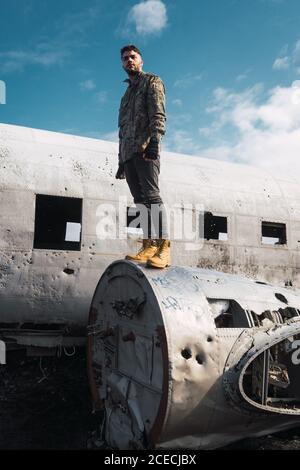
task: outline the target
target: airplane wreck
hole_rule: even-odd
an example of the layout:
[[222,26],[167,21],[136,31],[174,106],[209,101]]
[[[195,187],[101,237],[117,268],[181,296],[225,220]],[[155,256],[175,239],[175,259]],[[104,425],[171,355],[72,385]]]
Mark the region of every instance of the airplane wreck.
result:
[[[100,275],[110,263],[138,249],[140,234],[129,233],[131,198],[127,185],[114,179],[117,164],[118,144],[110,142],[0,123],[0,201],[1,207],[0,230],[0,299],[1,305],[0,338],[12,347],[16,345],[30,349],[43,347],[52,348],[84,344],[90,303]],[[186,241],[179,238],[172,240],[172,261],[174,265],[206,268],[238,274],[272,284],[300,289],[300,197],[297,177],[271,174],[265,170],[236,164],[164,152],[161,172],[162,194],[165,205],[173,207],[176,214],[192,213],[197,231],[201,224],[201,240],[193,251],[186,248]],[[100,218],[98,210],[106,204],[114,205],[117,212],[117,228],[125,232],[124,238],[113,235],[105,239],[98,239],[97,228]],[[205,213],[196,209],[199,201],[204,204]],[[119,206],[120,197],[129,202]]]
[[[40,355],[44,349],[55,356],[58,347],[85,347],[88,324],[89,374],[94,406],[106,409],[105,438],[109,445],[118,448],[214,448],[244,437],[269,433],[299,425],[299,380],[297,370],[299,361],[300,307],[300,195],[297,177],[271,174],[268,170],[167,152],[163,152],[161,178],[162,196],[166,205],[175,206],[174,214],[191,213],[199,239],[191,250],[186,249],[186,240],[172,239],[172,267],[162,272],[120,260],[129,251],[137,251],[140,232],[130,232],[131,195],[126,185],[114,179],[117,163],[118,144],[110,142],[4,124],[0,124],[0,310],[0,344],[8,349],[23,348],[31,355]],[[127,236],[99,238],[97,234],[100,212],[106,204],[115,206],[117,233],[121,228]],[[204,211],[196,209],[199,201],[205,205]],[[120,206],[120,197],[129,202]]]
[[104,438],[112,448],[125,449],[166,448],[215,448],[246,437],[278,431],[300,423],[300,378],[299,374],[300,354],[300,297],[283,288],[278,288],[241,277],[210,270],[181,267],[172,267],[161,271],[148,269],[128,261],[116,261],[106,269],[99,282],[92,302],[88,330],[88,359],[90,383],[95,407],[105,407]]

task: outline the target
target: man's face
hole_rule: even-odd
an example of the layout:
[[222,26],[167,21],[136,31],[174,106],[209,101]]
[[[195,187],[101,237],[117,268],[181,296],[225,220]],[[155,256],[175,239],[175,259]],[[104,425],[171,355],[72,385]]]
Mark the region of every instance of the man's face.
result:
[[142,58],[141,58],[140,54],[139,54],[133,50],[129,51],[126,51],[123,53],[122,60],[123,67],[126,72],[130,75],[134,75],[140,72],[141,72],[143,64]]

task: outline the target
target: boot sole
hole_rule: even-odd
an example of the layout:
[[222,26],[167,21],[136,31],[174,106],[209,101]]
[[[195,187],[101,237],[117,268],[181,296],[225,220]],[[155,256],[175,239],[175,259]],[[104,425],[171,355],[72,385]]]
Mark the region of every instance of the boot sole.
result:
[[125,258],[125,260],[128,260],[134,262],[144,264],[142,263],[147,263],[147,260],[143,261],[141,260],[137,260],[129,258]]
[[148,258],[144,260],[137,260],[133,258],[130,258],[126,256],[124,259],[126,260],[133,261],[139,263],[147,263],[147,262],[149,258]]
[[160,266],[153,264],[147,263],[147,267],[152,268],[163,269],[171,266],[171,264],[167,264],[164,266]]

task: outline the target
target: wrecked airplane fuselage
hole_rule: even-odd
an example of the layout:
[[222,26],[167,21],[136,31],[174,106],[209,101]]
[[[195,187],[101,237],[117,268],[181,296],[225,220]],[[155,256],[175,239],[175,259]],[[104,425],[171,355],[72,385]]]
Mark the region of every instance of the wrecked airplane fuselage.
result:
[[[0,228],[0,339],[6,342],[8,348],[21,347],[32,353],[38,354],[41,347],[49,349],[55,354],[57,348],[84,344],[86,327],[90,302],[99,277],[111,262],[139,249],[140,234],[131,230],[129,213],[133,200],[126,183],[114,179],[118,160],[118,143],[4,124],[0,124],[0,203],[1,207]],[[208,268],[247,276],[273,284],[300,289],[300,194],[297,176],[271,175],[270,170],[163,151],[162,157],[161,178],[162,197],[170,215],[170,234],[172,242],[172,260],[175,265]],[[111,212],[108,222],[113,229],[108,237],[102,237],[98,230],[108,206]],[[182,225],[184,219],[191,220],[196,242],[190,248],[190,241]]]
[[88,331],[89,345],[89,376],[95,408],[104,406],[106,415],[104,428],[105,438],[109,446],[120,449],[141,448],[215,448],[245,437],[273,432],[300,425],[300,378],[298,369],[300,361],[300,297],[288,290],[258,283],[240,276],[194,268],[174,267],[161,271],[148,269],[127,261],[118,261],[111,264],[102,275],[95,292],[91,307]]

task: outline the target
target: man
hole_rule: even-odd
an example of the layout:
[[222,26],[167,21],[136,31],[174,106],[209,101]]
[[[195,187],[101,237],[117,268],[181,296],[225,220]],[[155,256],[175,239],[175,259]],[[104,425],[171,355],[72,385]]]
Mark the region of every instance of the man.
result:
[[146,262],[148,267],[164,268],[170,265],[170,242],[167,229],[166,213],[160,194],[158,181],[160,169],[160,141],[165,132],[165,94],[164,85],[160,77],[142,71],[143,63],[141,54],[138,48],[133,45],[129,45],[121,48],[121,58],[123,67],[129,78],[126,80],[128,87],[121,101],[119,112],[119,166],[116,176],[117,180],[125,178],[137,207],[146,208],[147,220],[142,220],[143,236],[143,247],[136,255],[127,255],[126,258],[141,263]]

